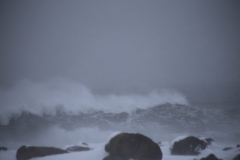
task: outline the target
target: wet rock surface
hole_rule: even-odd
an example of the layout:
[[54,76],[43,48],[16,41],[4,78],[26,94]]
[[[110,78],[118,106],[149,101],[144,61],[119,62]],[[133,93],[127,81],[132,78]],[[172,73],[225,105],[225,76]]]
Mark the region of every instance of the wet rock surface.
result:
[[109,142],[105,147],[105,151],[109,153],[110,155],[104,158],[104,160],[125,160],[129,159],[148,160],[161,160],[162,158],[162,152],[158,144],[154,142],[149,138],[141,134],[125,133],[121,133],[112,138]]
[[190,137],[187,137],[181,140],[174,142],[173,146],[171,148],[171,154],[174,155],[198,155],[202,149],[203,150],[206,149],[207,145],[207,143],[205,141],[201,140],[200,139],[193,136],[188,136]]
[[48,147],[42,147],[30,146],[28,147],[24,145],[22,146],[17,150],[16,157],[17,160],[26,160],[37,157],[42,157],[50,155],[54,155],[58,154],[69,153],[65,150],[59,149],[60,148]]

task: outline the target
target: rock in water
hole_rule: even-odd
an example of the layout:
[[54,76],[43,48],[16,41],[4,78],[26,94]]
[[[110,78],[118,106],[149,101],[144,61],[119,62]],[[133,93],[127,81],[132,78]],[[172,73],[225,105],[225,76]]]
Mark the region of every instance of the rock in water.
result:
[[223,151],[227,151],[233,149],[232,147],[227,147],[223,149]]
[[161,160],[162,158],[162,152],[158,144],[154,142],[149,138],[141,134],[125,133],[121,133],[112,138],[109,142],[105,147],[106,152],[107,152],[111,155],[106,157],[105,156],[104,160],[131,159],[129,158],[140,160]]
[[174,143],[171,147],[171,154],[174,155],[197,155],[199,154],[201,150],[203,150],[207,147],[207,143],[205,141],[201,140],[198,138],[192,136],[188,136],[190,137],[187,137],[181,140],[174,142]]
[[103,160],[130,160],[128,158],[124,157],[117,156],[113,156],[109,155],[110,156],[106,156]]
[[0,147],[0,151],[6,151],[9,150],[5,147]]
[[240,154],[239,154],[232,160],[240,160]]
[[202,160],[221,160],[217,158],[214,154],[211,154],[206,157],[204,158],[199,159]]
[[17,151],[17,152],[16,156],[17,160],[26,160],[36,157],[43,157],[45,156],[58,154],[69,153],[66,151],[58,148],[50,147],[42,147],[30,146],[28,147],[24,145],[25,146],[21,146]]

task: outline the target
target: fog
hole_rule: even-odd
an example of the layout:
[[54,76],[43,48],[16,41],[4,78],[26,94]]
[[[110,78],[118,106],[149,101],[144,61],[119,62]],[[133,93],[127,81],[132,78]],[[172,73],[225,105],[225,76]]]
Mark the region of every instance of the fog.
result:
[[55,0],[49,1],[45,0],[37,1],[25,0],[21,1],[3,0],[0,5],[0,90],[10,90],[23,80],[27,80],[38,83],[45,82],[54,78],[67,79],[84,85],[91,89],[93,93],[104,94],[147,93],[165,88],[175,89],[187,96],[192,101],[235,101],[239,101],[240,87],[240,43],[240,18],[240,1],[223,1],[219,0],[213,1],[174,1],[170,0],[162,1],[153,0],[149,1],[138,0],[132,1],[124,0],[119,1],[113,0],[72,1]]

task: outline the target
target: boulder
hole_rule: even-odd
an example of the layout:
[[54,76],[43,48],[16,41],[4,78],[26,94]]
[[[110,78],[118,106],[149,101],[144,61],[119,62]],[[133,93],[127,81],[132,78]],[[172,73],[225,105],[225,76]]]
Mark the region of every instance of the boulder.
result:
[[235,155],[235,158],[232,160],[240,160],[240,155],[239,153],[236,157]]
[[221,160],[219,159],[213,154],[209,154],[207,157],[199,159],[202,160]]
[[82,142],[83,145],[87,146],[88,144],[86,142]]
[[225,151],[233,149],[232,147],[227,147],[222,150]]
[[5,147],[0,147],[0,151],[6,151],[9,150]]
[[200,139],[193,136],[188,136],[183,139],[177,140],[173,142],[172,143],[171,150],[171,154],[174,155],[197,155],[201,152],[199,151],[206,149],[207,145],[207,144],[204,140],[200,140]]
[[129,160],[129,158],[117,156],[108,155],[110,156],[106,156],[103,160]]
[[28,147],[24,145],[20,147],[17,151],[17,152],[16,156],[17,160],[26,160],[36,157],[43,157],[45,156],[58,154],[69,153],[65,150],[59,149],[60,148],[48,147],[42,147],[30,146]]
[[154,142],[149,138],[141,134],[127,133],[120,133],[111,139],[108,144],[105,145],[105,151],[109,153],[111,155],[106,157],[105,156],[104,160],[125,160],[129,159],[146,160],[161,160],[162,158],[162,152],[158,144]]
[[72,147],[68,147],[66,150],[69,152],[83,151],[88,151],[92,149],[88,147],[78,146],[70,146]]

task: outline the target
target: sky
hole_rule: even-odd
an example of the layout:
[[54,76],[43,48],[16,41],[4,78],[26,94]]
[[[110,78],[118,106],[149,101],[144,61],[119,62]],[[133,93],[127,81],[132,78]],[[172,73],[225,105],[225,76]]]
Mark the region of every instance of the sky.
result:
[[12,87],[20,81],[26,79],[35,82],[44,82],[56,77],[72,80],[85,85],[95,92],[102,93],[147,92],[164,88],[171,88],[176,89],[193,98],[199,97],[212,99],[239,100],[240,90],[240,1],[234,0],[225,1],[225,0],[200,1],[185,0],[181,1],[171,0],[123,0],[119,1],[115,0],[80,0],[50,0],[33,1],[29,0],[0,0],[0,89],[6,90]]

